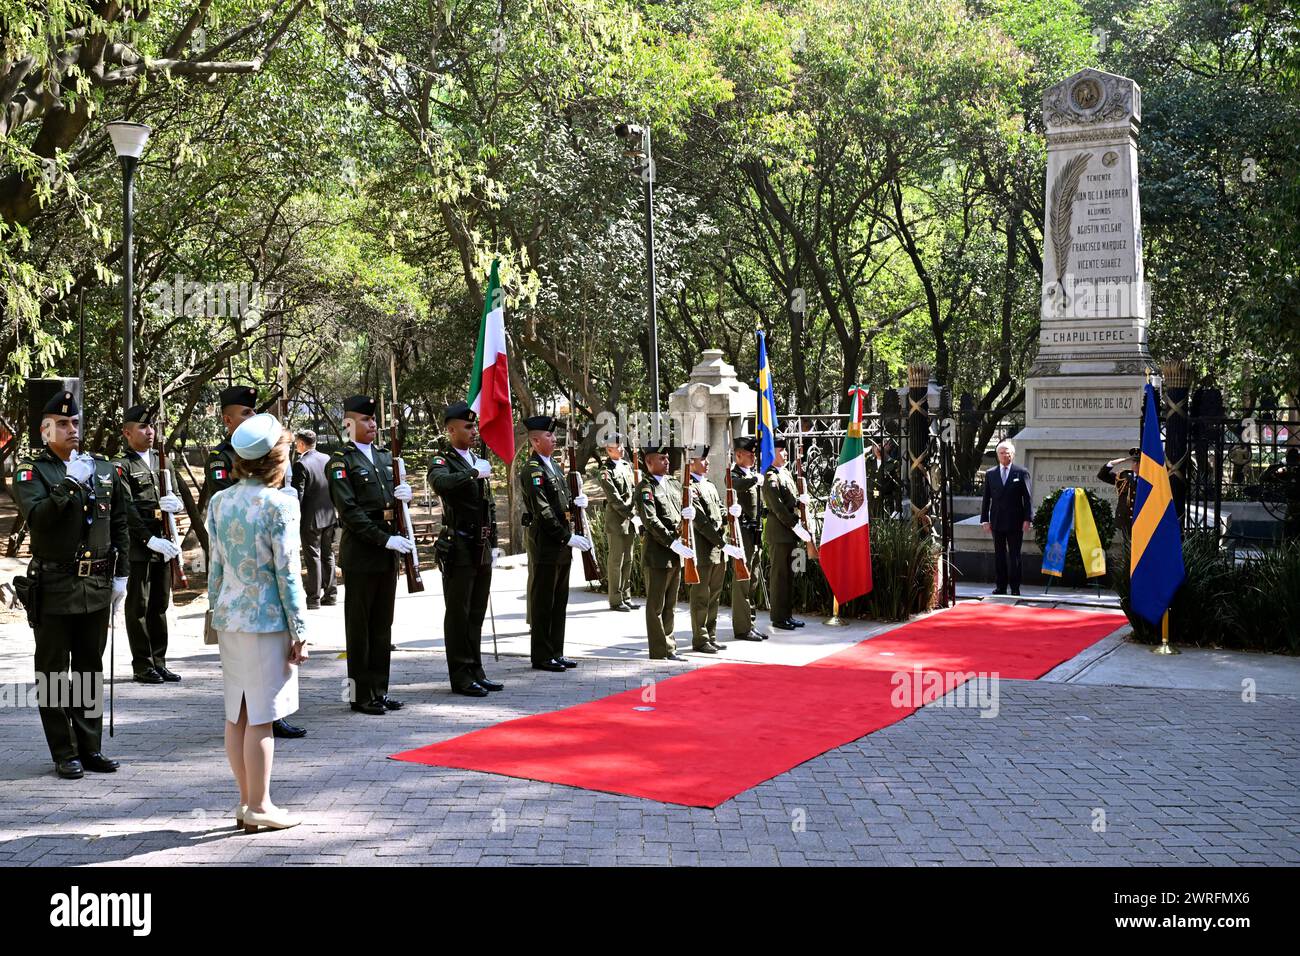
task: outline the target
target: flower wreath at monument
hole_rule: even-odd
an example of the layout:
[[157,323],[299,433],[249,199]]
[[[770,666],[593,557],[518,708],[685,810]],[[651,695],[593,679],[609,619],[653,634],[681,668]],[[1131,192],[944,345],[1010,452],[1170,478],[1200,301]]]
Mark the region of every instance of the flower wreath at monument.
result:
[[[1103,553],[1109,549],[1115,530],[1113,510],[1108,502],[1089,489],[1063,488],[1052,492],[1040,503],[1033,521],[1035,541],[1043,552],[1043,573],[1075,580],[1085,580],[1106,574],[1104,566],[1086,569],[1079,542],[1080,530],[1088,538],[1092,537],[1088,524],[1089,518],[1096,533],[1096,544],[1085,542],[1089,549],[1099,546]],[[1070,538],[1074,538],[1074,547],[1070,546]]]

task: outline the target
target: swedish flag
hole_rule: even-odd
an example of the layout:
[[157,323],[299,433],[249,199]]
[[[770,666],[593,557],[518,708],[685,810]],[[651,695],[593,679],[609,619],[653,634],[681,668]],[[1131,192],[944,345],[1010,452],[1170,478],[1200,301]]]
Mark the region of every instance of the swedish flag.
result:
[[1160,436],[1154,390],[1149,383],[1145,387],[1144,423],[1131,537],[1131,576],[1130,599],[1133,610],[1152,625],[1159,625],[1185,575],[1178,517],[1174,504]]
[[757,333],[758,341],[758,383],[759,399],[757,428],[760,450],[760,471],[765,472],[773,464],[775,448],[774,444],[777,420],[772,379],[767,357],[764,333],[760,329]]

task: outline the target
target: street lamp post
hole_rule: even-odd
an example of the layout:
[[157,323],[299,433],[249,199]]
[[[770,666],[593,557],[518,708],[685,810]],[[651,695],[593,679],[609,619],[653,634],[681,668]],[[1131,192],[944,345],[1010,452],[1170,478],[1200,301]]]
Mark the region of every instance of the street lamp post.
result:
[[654,250],[653,203],[654,166],[649,128],[633,124],[622,123],[615,125],[614,133],[628,145],[627,155],[639,160],[640,173],[644,186],[644,207],[646,242],[648,331],[653,409],[651,427],[653,439],[657,444],[661,440],[660,419],[660,389],[657,344],[657,313]]
[[133,243],[133,181],[134,173],[152,130],[144,124],[126,121],[115,121],[107,124],[107,129],[122,167],[124,188],[123,195],[124,243],[123,290],[124,339],[123,408],[129,408],[134,404],[133,383],[133,321],[134,303],[133,272],[134,266]]

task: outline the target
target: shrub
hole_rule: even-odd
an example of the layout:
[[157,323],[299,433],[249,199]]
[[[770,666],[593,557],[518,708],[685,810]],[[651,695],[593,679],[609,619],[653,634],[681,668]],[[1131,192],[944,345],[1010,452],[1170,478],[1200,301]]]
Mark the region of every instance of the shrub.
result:
[[[1238,561],[1218,546],[1214,534],[1201,532],[1187,535],[1182,542],[1186,578],[1175,595],[1170,608],[1170,641],[1177,644],[1249,650],[1300,653],[1300,543],[1293,543]],[[1112,583],[1133,626],[1134,640],[1152,645],[1161,641],[1160,629],[1133,614],[1130,603],[1129,552],[1126,544],[1122,564],[1113,570]]]

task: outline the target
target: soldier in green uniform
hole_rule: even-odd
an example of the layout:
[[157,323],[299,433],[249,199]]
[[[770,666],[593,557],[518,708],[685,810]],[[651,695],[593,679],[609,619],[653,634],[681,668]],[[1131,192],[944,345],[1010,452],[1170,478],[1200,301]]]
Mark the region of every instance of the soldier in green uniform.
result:
[[495,503],[490,484],[491,464],[474,453],[473,447],[479,439],[477,415],[464,401],[447,406],[444,415],[445,434],[440,437],[431,460],[427,479],[442,501],[442,525],[436,549],[443,577],[445,606],[444,637],[449,674],[453,692],[470,697],[488,697],[488,692],[504,690],[504,684],[487,678],[481,660],[482,625],[488,605],[497,540]]
[[256,391],[252,386],[234,385],[219,392],[222,422],[226,435],[219,444],[210,448],[205,471],[205,488],[209,501],[212,495],[233,485],[237,480],[233,474],[234,454],[229,437],[243,421],[255,414]]
[[70,392],[60,391],[44,408],[40,427],[46,450],[16,465],[14,490],[19,509],[30,529],[32,558],[29,564],[24,601],[35,632],[35,668],[40,719],[59,778],[80,779],[85,771],[113,773],[120,765],[101,754],[103,659],[110,619],[125,598],[129,567],[128,494],[114,466],[104,457],[80,452],[78,405]]
[[[208,500],[217,493],[235,484],[237,480],[233,472],[235,455],[230,437],[243,421],[255,414],[257,393],[254,387],[245,385],[232,385],[219,393],[222,421],[226,434],[222,442],[210,449],[205,471],[205,492]],[[273,721],[273,733],[275,737],[285,739],[303,738],[307,732],[304,728],[295,726],[282,719]]]
[[786,439],[778,438],[775,443],[775,455],[773,463],[764,476],[763,497],[767,515],[765,530],[771,561],[770,588],[770,615],[772,626],[786,630],[804,626],[804,621],[792,618],[792,556],[797,546],[812,539],[811,533],[800,521],[798,508],[800,497],[794,479],[786,468]]
[[377,716],[402,707],[403,703],[388,696],[392,630],[399,555],[414,552],[414,543],[396,532],[394,500],[409,502],[413,494],[404,479],[394,488],[393,471],[395,464],[389,451],[373,445],[378,430],[375,418],[376,402],[368,396],[354,395],[344,402],[347,443],[332,454],[326,470],[332,499],[342,527],[339,566],[344,573],[345,597],[344,604],[348,676],[351,687],[351,710]]
[[518,473],[527,535],[530,575],[528,586],[528,618],[530,625],[530,655],[533,669],[560,672],[577,667],[577,662],[563,656],[570,574],[573,549],[590,550],[593,544],[589,538],[571,533],[571,508],[586,508],[587,500],[583,493],[570,501],[564,478],[552,459],[555,447],[555,419],[545,415],[529,417],[524,423],[533,452]]
[[694,551],[681,543],[678,525],[683,518],[693,519],[693,507],[681,508],[682,490],[680,484],[669,475],[669,455],[675,450],[665,445],[643,448],[644,473],[637,489],[637,504],[645,531],[643,546],[643,571],[646,582],[646,620],[649,655],[652,660],[685,661],[677,652],[674,638],[676,605],[681,574],[681,559],[695,557]]
[[735,500],[728,512],[735,517],[740,528],[741,542],[750,576],[747,580],[732,579],[732,620],[735,639],[746,641],[760,641],[768,638],[767,634],[756,628],[754,611],[758,578],[757,552],[761,525],[759,474],[756,468],[755,453],[757,442],[753,437],[739,437],[734,442],[734,463],[730,469]]
[[717,617],[726,571],[726,563],[729,558],[741,558],[744,552],[726,542],[723,505],[717,489],[709,477],[708,444],[691,448],[690,470],[693,544],[700,583],[688,586],[692,628],[692,651],[714,654],[727,646],[716,640]]
[[608,547],[605,568],[608,579],[608,596],[610,609],[622,612],[630,612],[638,606],[631,602],[632,560],[636,535],[641,524],[635,505],[632,467],[623,458],[623,437],[615,434],[605,446],[607,457],[597,472],[597,481],[605,494],[604,528]]
[[[164,535],[163,513],[176,514],[183,510],[183,504],[175,494],[161,495],[157,456],[154,449],[155,431],[150,407],[142,404],[127,409],[122,430],[127,450],[114,464],[129,493],[128,523],[130,540],[130,572],[125,604],[126,629],[132,656],[133,680],[140,683],[156,685],[166,682],[178,682],[182,679],[165,665],[168,640],[167,610],[171,597],[171,576],[169,562],[180,554],[180,545]],[[173,474],[171,487],[177,485]]]

